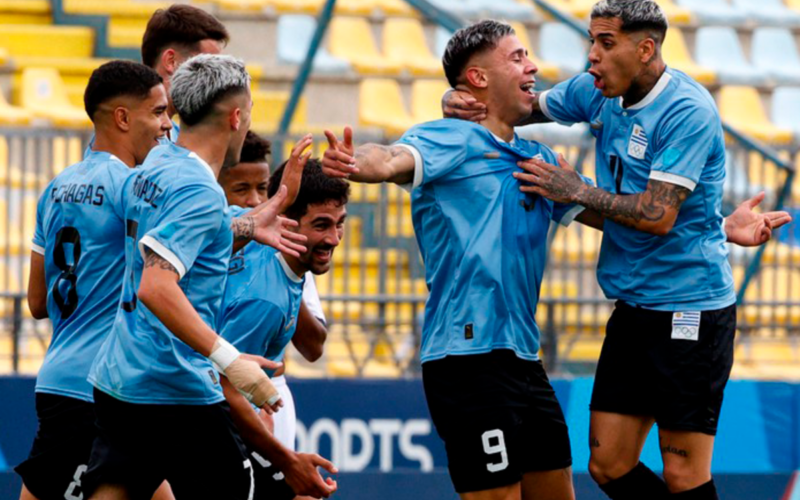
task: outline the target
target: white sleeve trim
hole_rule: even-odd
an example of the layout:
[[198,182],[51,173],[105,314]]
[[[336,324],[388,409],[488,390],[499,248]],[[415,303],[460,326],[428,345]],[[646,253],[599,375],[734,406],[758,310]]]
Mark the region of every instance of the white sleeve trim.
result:
[[693,191],[696,187],[696,182],[686,177],[675,174],[654,170],[650,173],[650,179],[661,181],[681,186]]
[[[411,188],[412,189],[419,187],[423,181],[423,163],[421,155],[417,149],[407,144],[395,144],[398,146],[408,149],[414,158],[415,162],[413,181]],[[400,187],[407,186],[408,185],[404,185]]]
[[153,237],[149,235],[145,235],[139,242],[139,249],[143,259],[145,258],[144,246],[149,248],[154,252],[166,260],[175,268],[178,273],[180,278],[182,279],[186,273],[187,269],[176,255]]
[[585,210],[585,206],[577,205],[572,208],[563,215],[559,222],[560,225],[567,227],[575,220],[575,218]]
[[36,253],[41,255],[45,255],[45,248],[35,243],[31,243],[31,250]]
[[547,90],[542,92],[539,96],[539,105],[542,112],[550,121],[557,123],[564,126],[570,127],[575,124],[572,122],[567,122],[559,120],[553,117],[548,107],[546,98],[550,91],[551,90]]
[[322,307],[315,281],[314,275],[309,271],[306,275],[303,292],[303,300],[306,305],[313,316],[315,316],[318,320],[324,324],[326,324],[326,319]]

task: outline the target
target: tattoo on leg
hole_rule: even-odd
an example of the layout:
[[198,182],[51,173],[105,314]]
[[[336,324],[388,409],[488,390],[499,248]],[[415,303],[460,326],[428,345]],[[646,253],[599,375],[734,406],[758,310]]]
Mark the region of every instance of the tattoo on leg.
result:
[[591,437],[590,440],[590,447],[593,448],[598,448],[600,447],[600,443],[598,439],[594,437]]
[[248,241],[253,238],[255,230],[255,222],[253,217],[246,216],[244,217],[232,218],[231,227],[234,237],[234,241]]
[[175,267],[161,256],[154,252],[150,249],[145,246],[145,257],[144,268],[156,267],[157,266],[163,270],[171,271],[175,273],[175,274],[179,274]]
[[690,457],[688,451],[674,447],[670,445],[665,446],[661,448],[662,453],[667,453],[677,455],[686,458]]

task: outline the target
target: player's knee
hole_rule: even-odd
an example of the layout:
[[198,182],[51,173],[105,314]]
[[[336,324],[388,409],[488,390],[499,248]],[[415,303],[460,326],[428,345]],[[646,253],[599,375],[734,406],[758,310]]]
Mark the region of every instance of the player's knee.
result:
[[688,460],[667,460],[664,464],[663,477],[670,491],[676,493],[690,490],[710,481],[711,477],[710,472],[697,467]]
[[595,482],[602,485],[627,474],[632,468],[636,466],[636,463],[631,464],[623,460],[620,460],[618,456],[614,456],[610,454],[602,454],[593,452],[591,456],[588,468],[591,476]]

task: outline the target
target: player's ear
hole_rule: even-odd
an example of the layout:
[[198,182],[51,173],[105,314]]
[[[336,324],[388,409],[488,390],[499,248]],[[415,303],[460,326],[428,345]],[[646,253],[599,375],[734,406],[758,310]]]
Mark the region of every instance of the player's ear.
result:
[[178,60],[176,51],[172,48],[168,48],[162,52],[161,58],[161,65],[169,75],[173,74],[177,68],[178,64]]
[[638,49],[640,60],[642,63],[647,64],[653,59],[656,53],[656,44],[652,37],[647,37],[639,42]]
[[487,87],[488,81],[487,74],[485,70],[481,68],[476,66],[468,67],[464,74],[468,84],[474,87],[483,89]]
[[130,114],[128,109],[122,106],[119,106],[113,110],[113,116],[115,124],[120,130],[127,132],[131,129],[131,119]]
[[242,110],[238,107],[234,107],[230,113],[229,117],[230,119],[230,125],[232,130],[238,131],[242,125]]

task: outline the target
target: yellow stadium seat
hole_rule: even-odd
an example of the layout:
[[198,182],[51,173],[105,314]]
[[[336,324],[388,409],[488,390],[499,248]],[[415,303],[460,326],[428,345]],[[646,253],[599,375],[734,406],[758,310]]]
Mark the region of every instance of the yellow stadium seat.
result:
[[29,125],[33,117],[31,113],[25,109],[10,105],[5,98],[2,92],[0,92],[0,125]]
[[800,0],[784,0],[787,7],[788,7],[794,10],[800,10]]
[[542,60],[536,56],[532,49],[532,45],[528,33],[527,29],[522,23],[516,22],[509,23],[513,28],[520,42],[528,51],[528,56],[534,63],[538,69],[536,76],[552,81],[557,81],[560,76],[560,72],[557,66]]
[[748,305],[744,306],[744,315],[749,323],[770,323],[800,325],[800,271],[792,268],[779,268],[767,267],[761,269],[749,286],[745,294],[745,301],[765,301],[790,302],[798,304],[797,306]]
[[404,106],[399,85],[394,79],[365,79],[360,83],[359,102],[359,121],[361,125],[380,127],[389,135],[398,136],[413,126],[415,122]]
[[94,49],[94,31],[88,27],[72,26],[34,25],[10,25],[0,25],[0,40],[10,56],[16,59],[22,57],[91,57]]
[[341,15],[368,16],[372,14],[377,7],[374,0],[336,0],[335,13]]
[[172,2],[157,2],[149,1],[145,2],[126,0],[64,0],[64,8],[65,12],[73,14],[104,15],[115,16],[136,17],[149,19],[156,10],[168,8]]
[[396,61],[388,59],[377,50],[368,21],[364,18],[350,17],[333,17],[330,26],[330,34],[329,49],[332,55],[349,61],[359,73],[371,74],[398,75],[402,70],[402,65]]
[[221,10],[238,11],[260,12],[268,7],[271,3],[269,0],[217,0],[214,2]]
[[320,10],[323,5],[323,0],[268,0],[268,5],[281,13],[302,13],[315,14]]
[[117,47],[138,47],[141,45],[148,18],[128,17],[111,17],[108,23],[108,42],[110,46]]
[[0,66],[4,65],[8,62],[8,58],[9,58],[8,52],[5,48],[1,47],[0,48]]
[[442,117],[441,100],[444,93],[450,88],[448,83],[443,79],[436,80],[418,79],[412,83],[412,114],[414,122],[421,123],[441,119]]
[[416,10],[403,0],[373,0],[377,7],[382,11],[384,15],[391,16],[419,16]]
[[[253,104],[252,113],[252,128],[256,131],[263,133],[274,133],[277,129],[290,96],[288,92],[274,91],[257,91],[252,93]],[[295,113],[289,130],[304,131],[306,127],[307,106],[305,98],[301,97],[296,108]],[[289,148],[293,147],[292,141],[287,141]]]
[[670,28],[665,39],[663,47],[663,55],[664,59],[668,65],[687,74],[700,83],[706,85],[716,82],[716,75],[713,70],[697,65],[692,58],[687,48],[685,40],[682,31],[678,28]]
[[567,228],[559,227],[550,249],[550,254],[553,259],[562,262],[578,263],[583,262],[592,262],[596,260],[599,250],[602,237],[602,232],[586,227],[574,224]]
[[763,265],[776,265],[781,266],[796,267],[800,268],[800,247],[779,242],[775,242],[769,244],[763,255],[762,262]]
[[53,122],[55,126],[74,127],[91,127],[91,122],[84,110],[77,108],[70,103],[63,81],[56,70],[52,68],[26,68],[23,72],[22,78],[21,101],[22,107],[32,112],[35,116],[45,118]]
[[444,74],[442,62],[433,56],[427,45],[423,28],[418,20],[411,18],[395,18],[386,20],[383,29],[383,41],[384,53],[388,58],[404,68],[412,74],[418,76],[438,76]]
[[[596,0],[556,0],[553,4],[562,11],[566,11],[576,17],[581,18],[588,18],[590,14],[592,7],[597,3]],[[686,24],[692,22],[692,15],[690,11],[677,5],[671,0],[656,0],[671,23]]]
[[767,116],[757,90],[751,87],[739,86],[723,86],[720,91],[718,103],[721,117],[737,130],[764,142],[780,144],[788,144],[793,141],[793,131],[779,127],[771,123]]
[[49,24],[52,22],[50,1],[46,0],[0,0],[0,24]]

